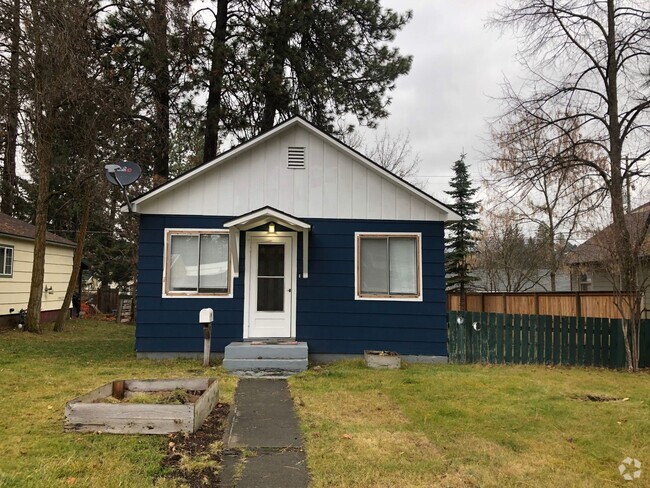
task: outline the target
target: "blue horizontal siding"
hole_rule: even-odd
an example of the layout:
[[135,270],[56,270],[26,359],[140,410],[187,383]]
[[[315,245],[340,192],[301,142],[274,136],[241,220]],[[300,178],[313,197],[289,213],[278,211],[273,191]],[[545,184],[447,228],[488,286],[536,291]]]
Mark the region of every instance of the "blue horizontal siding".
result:
[[[442,222],[366,221],[311,219],[308,279],[298,279],[297,296],[297,339],[309,342],[310,353],[360,353],[367,349],[390,349],[405,354],[446,355],[446,298],[444,290],[444,235]],[[241,340],[243,333],[243,320],[245,261],[245,233],[242,233],[240,252],[240,277],[234,280],[233,298],[162,298],[162,273],[165,228],[223,228],[223,223],[233,217],[141,215],[136,350],[143,352],[198,352],[202,350],[202,328],[197,324],[198,310],[211,306],[215,312],[212,347],[214,351],[221,351],[230,341]],[[422,233],[423,301],[354,300],[355,232],[417,232]],[[298,273],[302,273],[302,239],[298,239]]]

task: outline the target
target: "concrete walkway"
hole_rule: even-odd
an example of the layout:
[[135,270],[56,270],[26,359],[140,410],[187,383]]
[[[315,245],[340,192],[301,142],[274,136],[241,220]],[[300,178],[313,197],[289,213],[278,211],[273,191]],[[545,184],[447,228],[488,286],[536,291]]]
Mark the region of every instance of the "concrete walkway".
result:
[[244,378],[239,381],[224,440],[225,446],[224,470],[221,477],[223,487],[252,488],[303,488],[307,486],[309,478],[301,434],[286,380],[254,379]]

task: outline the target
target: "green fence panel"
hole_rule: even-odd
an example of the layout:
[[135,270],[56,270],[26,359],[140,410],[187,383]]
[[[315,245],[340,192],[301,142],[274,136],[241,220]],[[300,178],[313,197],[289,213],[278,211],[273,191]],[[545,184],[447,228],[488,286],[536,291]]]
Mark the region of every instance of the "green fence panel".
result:
[[639,336],[640,349],[639,364],[641,368],[650,368],[650,320],[642,320],[640,325]]
[[547,316],[545,322],[545,364],[549,365],[553,364],[553,319],[551,316]]
[[473,347],[473,363],[481,363],[481,340],[480,331],[475,330],[473,324],[476,323],[478,324],[480,321],[480,313],[472,313],[471,319],[469,322],[470,331],[473,339],[472,343]]
[[487,314],[484,312],[477,315],[481,340],[481,362],[485,364],[489,362],[488,357],[490,352],[489,341],[489,333],[490,329],[487,324]]
[[526,315],[521,315],[521,341],[520,364],[528,364],[529,340],[530,316]]
[[456,362],[457,332],[454,326],[455,312],[450,311],[447,316],[448,336],[448,355],[450,363]]
[[[627,363],[626,358],[624,333],[623,332],[623,321],[619,319],[615,320],[612,320],[611,326],[612,346],[610,349],[610,366],[616,368],[625,368]],[[628,330],[628,338],[630,336]]]
[[513,329],[513,322],[514,318],[513,315],[507,314],[505,316],[504,325],[505,345],[504,343],[505,357],[505,364],[512,364],[512,351]]
[[542,316],[537,316],[537,325],[536,338],[537,344],[536,359],[536,363],[541,365],[545,364],[545,331],[546,317]]
[[593,366],[602,366],[602,354],[601,350],[602,336],[602,326],[603,318],[594,318],[593,333]]
[[594,352],[594,333],[595,319],[591,318],[585,320],[585,366],[591,366],[595,365]]
[[505,315],[502,314],[498,314],[496,324],[497,353],[497,363],[501,364],[505,363]]
[[[448,347],[449,361],[453,363],[528,364],[577,365],[623,368],[627,366],[621,319],[559,317],[511,314],[448,312]],[[643,320],[640,325],[639,336],[639,367],[650,367],[650,320]],[[457,322],[459,316],[464,318],[462,325]]]
[[491,313],[488,315],[488,319],[487,323],[489,324],[488,333],[488,341],[489,349],[488,358],[488,362],[492,364],[497,364],[497,349],[496,351],[497,343],[496,337],[497,327],[497,318],[495,314]]
[[609,319],[601,319],[601,325],[600,348],[600,365],[603,367],[607,367],[609,364],[609,355],[608,351],[610,346],[610,328],[611,324]]
[[580,366],[585,365],[585,321],[584,317],[578,317],[576,322],[577,332],[576,331],[577,349],[576,364]]
[[561,364],[566,366],[568,363],[569,336],[569,317],[561,317],[560,319],[562,331],[560,348],[561,352]]
[[522,331],[522,315],[516,314],[513,321],[513,353],[512,362],[515,364],[520,364],[521,362]]
[[568,364],[574,366],[572,365],[576,365],[577,345],[577,332],[576,317],[569,317],[569,325]]
[[553,318],[553,333],[552,331],[553,349],[552,364],[557,365],[561,364],[561,354],[562,332],[562,322],[561,317],[555,316]]
[[528,351],[527,356],[528,360],[528,364],[535,364],[536,360],[535,354],[536,356],[537,321],[538,317],[535,315],[530,315],[529,318]]

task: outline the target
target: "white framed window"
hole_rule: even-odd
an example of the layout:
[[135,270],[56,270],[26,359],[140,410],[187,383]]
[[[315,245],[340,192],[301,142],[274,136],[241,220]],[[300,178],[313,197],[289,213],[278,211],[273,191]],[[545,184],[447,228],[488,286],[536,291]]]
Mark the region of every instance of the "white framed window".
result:
[[232,274],[229,256],[229,235],[227,230],[189,229],[165,229],[165,254],[163,274],[163,297],[193,297],[197,296],[230,297],[232,288]]
[[421,235],[417,233],[355,233],[355,299],[403,300],[422,301]]
[[13,246],[8,246],[0,245],[0,277],[13,277],[13,258],[14,250]]

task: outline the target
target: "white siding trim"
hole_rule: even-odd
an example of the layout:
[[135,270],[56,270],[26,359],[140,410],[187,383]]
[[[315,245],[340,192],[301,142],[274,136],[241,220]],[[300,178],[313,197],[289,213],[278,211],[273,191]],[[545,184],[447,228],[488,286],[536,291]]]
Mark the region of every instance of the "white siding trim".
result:
[[[334,154],[330,163],[325,165],[322,185],[325,209],[331,209],[327,201],[328,194],[328,184],[338,184],[338,165],[345,164],[341,160],[342,155],[349,161],[360,163],[368,173],[376,176],[381,181],[389,182],[424,204],[428,211],[424,216],[427,220],[456,220],[460,218],[455,212],[425,193],[420,191],[396,176],[327,134],[315,128],[300,118],[297,117],[279,125],[262,135],[238,146],[211,161],[136,199],[132,203],[135,212],[143,212],[142,205],[164,192],[168,192],[218,166],[239,156],[244,152],[257,146],[271,142],[264,152],[272,149],[276,154],[272,159],[280,157],[286,152],[282,151],[277,141],[270,142],[275,135],[293,128],[302,128],[309,134],[306,150],[306,159],[313,155],[311,146],[320,143],[325,144],[325,158],[328,152]],[[271,190],[266,197],[265,204],[278,207],[291,213],[296,204],[293,188],[294,172],[290,176],[292,189],[291,193],[279,191],[280,202],[274,203],[268,198],[275,193]],[[238,209],[246,204],[242,201],[251,199],[247,187],[233,193],[230,204],[236,199]],[[144,213],[169,213],[164,210],[170,207],[163,201],[159,208],[144,209]],[[239,211],[230,213],[225,211],[227,205],[219,205],[222,215],[230,215],[244,212]],[[353,201],[346,202],[343,211],[346,215],[350,212]],[[310,177],[303,182],[308,189],[312,181],[311,172],[307,167]],[[320,218],[325,216],[319,215],[307,215],[303,211],[301,217],[308,217]],[[242,166],[250,165],[250,161],[238,161]],[[393,209],[389,211],[392,216],[396,213],[394,203]],[[206,207],[205,203],[201,202],[204,211],[198,214],[204,214]],[[280,166],[286,169],[286,165],[280,160]],[[328,168],[337,174],[327,174]],[[305,204],[300,196],[298,204]],[[227,198],[227,195],[221,194],[218,198]],[[384,220],[396,219],[379,216]],[[305,207],[311,209],[309,200]],[[152,202],[148,205],[155,207],[156,203]],[[232,185],[225,185],[231,187],[237,181],[233,180]],[[122,211],[126,211],[126,206],[122,206]],[[279,175],[266,175],[272,178]],[[370,196],[368,191],[368,203],[370,203]],[[368,208],[368,215],[372,211]],[[391,194],[390,199],[395,198]],[[351,194],[348,198],[353,199]],[[275,165],[265,165],[270,167]]]

